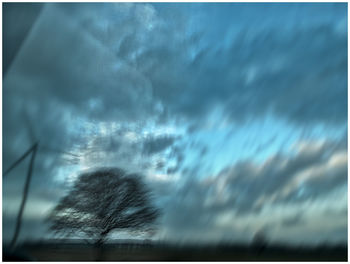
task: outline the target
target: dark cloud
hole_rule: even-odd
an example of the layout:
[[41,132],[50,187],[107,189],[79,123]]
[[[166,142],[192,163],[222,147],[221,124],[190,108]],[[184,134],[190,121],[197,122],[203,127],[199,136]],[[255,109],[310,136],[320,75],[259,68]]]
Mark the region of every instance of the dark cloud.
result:
[[289,218],[287,218],[281,222],[281,225],[285,227],[289,227],[294,226],[298,224],[301,224],[303,220],[302,219],[302,214],[300,213],[298,214],[297,214]]
[[176,193],[176,197],[172,197],[172,200],[167,204],[165,215],[165,220],[166,226],[175,232],[185,233],[190,231],[195,233],[197,232],[201,232],[201,230],[205,230],[212,226],[212,219],[216,216],[210,210],[206,210],[204,204],[204,200],[207,195],[207,189],[195,182],[196,180],[188,179],[182,188],[179,187],[173,191],[177,192]]
[[[56,106],[80,114],[81,108],[90,118],[107,119],[112,116],[116,119],[141,117],[143,113],[154,113],[150,96],[151,88],[148,80],[134,67],[116,55],[113,50],[113,46],[109,45],[99,33],[106,33],[99,27],[99,22],[106,22],[115,32],[109,32],[107,35],[124,37],[119,35],[117,29],[130,26],[136,30],[142,25],[132,23],[136,18],[127,26],[125,20],[120,26],[111,25],[109,21],[99,21],[98,12],[102,12],[106,9],[103,4],[99,9],[92,5],[72,13],[53,4],[48,4],[44,8],[42,13],[26,42],[22,47],[15,62],[16,71],[8,72],[6,88],[14,93],[25,85],[28,97],[36,102],[40,98],[56,102]],[[96,8],[97,16],[89,15],[92,9]],[[87,23],[83,28],[82,24],[86,19]],[[139,94],[143,94],[142,99]],[[93,32],[100,29],[97,33]]]
[[[49,135],[60,145],[70,145],[76,140],[67,129],[67,114],[73,116],[69,121],[80,122],[74,116],[84,116],[97,120],[133,120],[138,122],[152,118],[162,120],[186,116],[190,123],[199,123],[206,118],[206,114],[217,104],[223,105],[226,114],[236,121],[260,116],[271,110],[280,117],[304,123],[317,122],[338,123],[346,119],[347,41],[342,22],[346,16],[339,4],[329,9],[321,4],[316,11],[321,14],[327,14],[327,20],[314,20],[307,26],[301,26],[293,19],[293,6],[281,9],[289,20],[277,15],[267,18],[256,9],[241,24],[237,24],[237,30],[225,39],[226,47],[210,42],[200,28],[195,28],[201,33],[186,31],[184,24],[196,21],[194,17],[180,16],[187,9],[177,6],[171,21],[164,23],[165,6],[122,4],[47,4],[44,8],[30,34],[21,49],[14,63],[15,70],[9,72],[4,81],[4,96],[9,99],[4,105],[6,126],[10,134],[14,134],[7,122],[19,119],[18,112],[20,108],[30,114],[34,123],[42,125],[41,135]],[[302,11],[299,20],[307,21],[309,12],[313,12],[311,6],[297,6]],[[188,5],[191,12],[210,16],[201,5]],[[233,4],[226,6],[228,12],[240,14],[234,8],[243,8]],[[259,21],[253,19],[251,23],[246,22],[254,13],[259,13]],[[212,4],[218,15],[225,8]],[[287,23],[281,28],[275,25],[275,21]],[[273,8],[263,7],[270,12],[279,13]],[[225,25],[229,23],[226,18],[219,21]],[[249,8],[243,7],[245,13],[250,14]],[[260,27],[253,26],[265,19]],[[18,132],[20,124],[15,124]]]
[[[45,234],[46,233],[49,226],[47,224],[40,222],[36,219],[32,219],[34,220],[28,220],[23,223],[23,229],[27,231],[20,234],[19,239],[20,240],[33,241],[42,240],[43,238],[43,234]],[[3,240],[6,243],[12,239],[12,235],[14,231],[14,228],[15,224],[12,218],[10,218],[4,217],[3,221],[3,225],[7,227],[8,228],[7,232],[4,232]]]
[[[283,154],[270,158],[260,165],[249,161],[240,162],[223,170],[214,178],[196,179],[194,174],[185,181],[182,186],[175,190],[177,195],[169,202],[166,212],[166,226],[174,233],[186,230],[192,234],[206,230],[215,230],[215,224],[222,214],[230,212],[233,223],[242,217],[252,217],[256,219],[258,228],[259,219],[271,205],[292,207],[304,202],[311,201],[315,203],[329,193],[347,184],[347,165],[345,148],[337,149],[338,141],[324,143],[316,148],[316,142],[310,142],[299,149],[295,156],[287,156]],[[284,216],[280,219],[270,216],[267,224],[274,228],[278,225],[284,228],[305,225],[304,214],[309,214],[301,208],[289,216]],[[331,211],[328,216],[339,215],[338,211]],[[302,183],[302,185],[295,185],[296,181]],[[332,149],[331,153],[327,153],[328,149]]]
[[161,136],[157,137],[150,137],[146,138],[143,142],[143,152],[147,154],[152,154],[163,151],[169,147],[176,141],[177,137],[171,136]]
[[[299,200],[314,199],[323,195],[328,191],[334,188],[341,186],[347,182],[346,172],[348,167],[344,161],[346,154],[345,149],[329,151],[337,145],[337,142],[327,142],[315,149],[313,145],[318,143],[311,143],[303,148],[293,157],[288,158],[281,154],[277,154],[262,165],[258,166],[248,161],[239,163],[230,168],[223,171],[216,178],[217,183],[221,181],[230,197],[226,203],[243,212],[249,211],[253,209],[261,209],[266,202],[287,202]],[[336,161],[339,157],[339,163]]]
[[[11,64],[13,60],[14,60],[22,45],[30,31],[37,18],[40,14],[41,9],[43,5],[42,3],[33,3],[25,5],[18,3],[4,3],[3,8],[3,48],[6,52],[3,53],[3,71],[5,75]],[[25,21],[25,23],[18,23],[18,21]]]
[[[261,167],[249,160],[242,161],[227,168],[210,180],[198,180],[199,171],[205,171],[203,156],[212,151],[208,146],[193,143],[188,132],[188,140],[173,135],[150,132],[146,138],[143,133],[148,124],[163,125],[172,122],[177,127],[187,127],[189,132],[202,129],[211,111],[219,105],[224,111],[220,118],[229,117],[229,126],[259,118],[269,113],[300,127],[317,124],[337,127],[347,120],[347,4],[295,5],[194,4],[72,3],[49,3],[44,5],[36,19],[37,5],[6,5],[4,9],[4,68],[10,64],[3,81],[3,168],[7,168],[36,141],[40,141],[31,191],[49,201],[55,200],[65,188],[62,181],[84,167],[110,164],[124,166],[134,171],[155,169],[171,175],[180,172],[180,181],[152,183],[160,193],[168,197],[170,214],[165,216],[165,222],[176,230],[205,229],[213,226],[217,215],[231,209],[238,213],[257,211],[266,203],[281,202],[291,203],[319,197],[328,190],[346,183],[346,166],[336,167],[336,163],[343,160],[347,135],[338,143],[325,144],[319,151],[303,150],[294,157],[287,157],[279,152]],[[12,183],[7,182],[9,193],[16,193],[14,186],[23,180],[27,170],[25,166],[12,175]],[[198,150],[196,162],[185,165],[187,151]],[[295,186],[298,179],[306,180],[302,191]],[[323,169],[317,177],[309,168]],[[155,156],[167,152],[163,160]],[[262,150],[272,139],[257,148]]]
[[[186,87],[183,94],[181,89],[176,101],[169,101],[170,107],[177,113],[182,113],[189,117],[200,119],[217,104],[224,105],[226,113],[235,121],[245,121],[265,114],[271,111],[279,117],[301,124],[312,122],[331,123],[338,124],[346,120],[347,101],[345,100],[347,92],[347,51],[346,24],[342,23],[346,20],[346,13],[332,8],[330,12],[334,20],[314,22],[307,26],[293,24],[296,19],[290,19],[294,11],[286,12],[287,20],[275,15],[269,17],[269,12],[259,16],[264,23],[256,27],[251,26],[261,22],[253,19],[251,24],[237,24],[237,32],[229,40],[228,48],[218,47],[201,51],[194,59],[195,63],[188,66],[188,71],[191,81],[177,86]],[[308,7],[302,5],[299,9],[307,11]],[[171,94],[163,94],[170,96],[165,100],[175,97]],[[247,19],[256,14],[250,13]],[[164,80],[172,77],[165,75]],[[337,14],[342,16],[336,19]],[[233,5],[230,10],[235,10]],[[184,75],[179,70],[179,75]],[[306,16],[300,19],[306,20]]]

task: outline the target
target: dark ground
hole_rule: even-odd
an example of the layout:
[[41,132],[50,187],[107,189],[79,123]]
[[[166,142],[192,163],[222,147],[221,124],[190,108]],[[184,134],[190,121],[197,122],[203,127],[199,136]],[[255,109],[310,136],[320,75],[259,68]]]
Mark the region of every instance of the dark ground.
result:
[[25,244],[17,248],[11,259],[5,247],[3,250],[3,261],[20,260],[16,257],[22,258],[22,261],[30,260],[39,261],[95,261],[98,259],[104,261],[347,261],[348,250],[346,246],[321,247],[307,248],[303,247],[271,246],[266,247],[262,246],[225,245],[207,246],[181,246],[158,244],[108,244],[103,247],[102,256],[98,258],[98,251],[94,246],[85,244],[66,244],[42,243],[40,244]]

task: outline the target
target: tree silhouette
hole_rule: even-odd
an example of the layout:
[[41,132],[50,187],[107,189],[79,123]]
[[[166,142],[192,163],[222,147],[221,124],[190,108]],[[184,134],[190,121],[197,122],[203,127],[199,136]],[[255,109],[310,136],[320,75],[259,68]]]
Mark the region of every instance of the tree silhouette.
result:
[[142,181],[140,176],[136,174],[128,174],[123,170],[117,168],[107,169],[104,168],[91,172],[84,173],[80,175],[67,195],[61,199],[50,215],[51,224],[50,229],[56,233],[66,236],[72,235],[87,236],[95,240],[95,244],[99,246],[103,244],[112,230],[146,231],[153,228],[155,222],[159,215],[159,210],[151,204],[151,194]]

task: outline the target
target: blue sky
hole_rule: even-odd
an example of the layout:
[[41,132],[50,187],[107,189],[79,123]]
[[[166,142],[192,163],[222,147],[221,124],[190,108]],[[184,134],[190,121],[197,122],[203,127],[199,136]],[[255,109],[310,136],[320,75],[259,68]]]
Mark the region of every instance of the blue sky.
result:
[[[114,166],[142,174],[157,196],[157,202],[165,209],[155,238],[161,240],[214,242],[223,240],[250,241],[256,232],[263,230],[271,241],[309,244],[347,241],[347,3],[341,3],[219,3],[112,3],[98,4],[86,3],[62,4],[49,3],[44,5],[4,76],[3,83],[3,168],[7,168],[31,145],[34,139],[41,140],[25,217],[25,227],[21,238],[33,239],[50,237],[43,224],[48,212],[69,188],[81,171],[107,166]],[[25,164],[15,169],[3,183],[4,240],[10,238],[20,199],[19,193],[26,168]],[[8,5],[4,7],[4,44],[14,47],[33,10],[30,4]],[[27,11],[15,28],[10,21],[19,15],[22,9]],[[24,121],[24,112],[29,118],[30,126]]]

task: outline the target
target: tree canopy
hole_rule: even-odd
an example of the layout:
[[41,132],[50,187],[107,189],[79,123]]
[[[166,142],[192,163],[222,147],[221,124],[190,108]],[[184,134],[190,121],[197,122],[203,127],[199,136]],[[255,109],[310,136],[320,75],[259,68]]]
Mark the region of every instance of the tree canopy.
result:
[[66,236],[74,235],[85,236],[96,239],[96,243],[103,243],[112,230],[128,230],[133,231],[137,230],[141,231],[152,228],[160,213],[158,209],[152,204],[150,191],[142,180],[140,175],[134,174],[129,174],[124,170],[117,168],[104,168],[93,171],[82,173],[76,180],[68,194],[61,199],[50,215],[51,224],[50,229],[56,233]]

